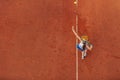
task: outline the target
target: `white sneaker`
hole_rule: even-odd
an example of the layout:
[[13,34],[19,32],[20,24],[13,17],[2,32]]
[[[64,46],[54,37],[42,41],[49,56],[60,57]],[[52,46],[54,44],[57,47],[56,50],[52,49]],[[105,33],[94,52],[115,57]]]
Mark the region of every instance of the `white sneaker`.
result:
[[85,58],[87,55],[87,53],[85,53],[84,56]]
[[80,58],[83,60],[84,58],[85,57]]

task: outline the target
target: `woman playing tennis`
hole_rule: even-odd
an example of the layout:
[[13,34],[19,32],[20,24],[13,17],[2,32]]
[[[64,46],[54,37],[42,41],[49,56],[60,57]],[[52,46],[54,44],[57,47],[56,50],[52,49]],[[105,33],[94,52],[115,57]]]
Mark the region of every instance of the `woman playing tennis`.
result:
[[74,26],[72,26],[72,30],[76,37],[78,38],[79,42],[76,47],[82,52],[82,59],[84,59],[87,55],[87,50],[92,50],[93,46],[88,40],[88,36],[84,35],[80,37],[75,31]]

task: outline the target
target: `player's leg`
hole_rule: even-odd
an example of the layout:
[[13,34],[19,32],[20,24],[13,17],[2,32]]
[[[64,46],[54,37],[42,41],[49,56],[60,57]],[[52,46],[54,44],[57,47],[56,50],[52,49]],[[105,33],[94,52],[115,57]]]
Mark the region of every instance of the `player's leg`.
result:
[[84,52],[84,57],[88,56],[87,55],[87,48]]
[[84,59],[84,57],[85,51],[82,51],[82,58],[80,59]]

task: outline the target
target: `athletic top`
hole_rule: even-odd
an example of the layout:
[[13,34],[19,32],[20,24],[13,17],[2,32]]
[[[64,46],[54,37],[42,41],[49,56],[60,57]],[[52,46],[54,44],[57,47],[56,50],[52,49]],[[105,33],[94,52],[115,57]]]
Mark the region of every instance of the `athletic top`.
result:
[[81,50],[85,50],[86,48],[86,41],[81,41],[78,45],[78,46]]

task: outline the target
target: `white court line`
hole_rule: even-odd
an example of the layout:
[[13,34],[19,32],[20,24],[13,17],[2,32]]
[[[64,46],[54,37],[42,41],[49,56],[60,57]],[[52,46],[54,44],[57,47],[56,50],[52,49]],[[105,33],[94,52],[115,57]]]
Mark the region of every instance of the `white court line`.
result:
[[[78,62],[79,64],[78,59],[78,49],[76,47],[76,80],[78,80],[79,76],[78,78],[78,72],[79,74],[78,69],[79,71],[78,66]],[[78,15],[77,10],[78,12],[77,8],[78,10],[78,0],[76,0],[76,31],[78,34]],[[78,39],[76,37],[76,46],[78,43]]]
[[[78,80],[78,49],[76,47],[76,80]],[[76,31],[78,34],[78,26],[77,25],[79,24],[76,24]],[[78,43],[78,39],[76,37],[76,46]],[[78,22],[78,15],[76,15],[76,19]]]

